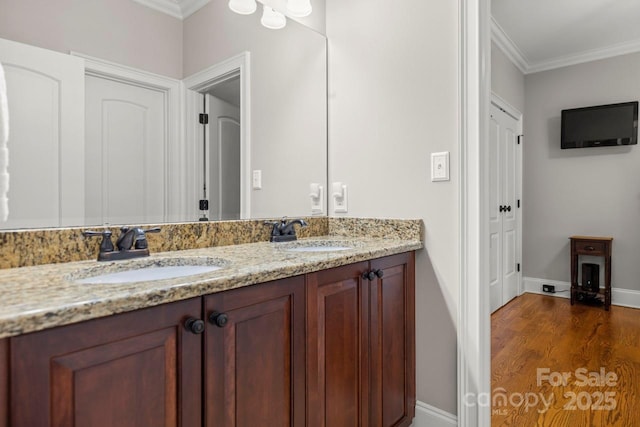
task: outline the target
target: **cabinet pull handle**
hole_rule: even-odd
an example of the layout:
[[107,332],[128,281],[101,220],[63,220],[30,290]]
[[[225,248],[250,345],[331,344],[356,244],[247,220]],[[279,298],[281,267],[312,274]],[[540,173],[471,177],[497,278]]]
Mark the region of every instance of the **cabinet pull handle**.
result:
[[504,209],[508,212],[512,211],[511,210],[511,206],[510,205],[508,206]]
[[367,272],[363,273],[362,277],[364,280],[373,281],[375,278],[375,273],[372,271]]
[[505,210],[505,206],[501,205],[499,207],[499,212],[501,213]]
[[221,328],[225,327],[228,322],[228,315],[224,313],[220,313],[215,311],[210,314],[209,318],[209,322]]
[[596,249],[592,246],[586,246],[585,249],[589,251],[593,251]]
[[196,318],[191,317],[186,320],[184,325],[187,330],[195,334],[200,334],[204,332],[205,325],[204,321],[201,320]]
[[375,275],[379,278],[381,278],[385,275],[384,274],[383,270],[379,269],[377,269],[376,271],[375,269]]

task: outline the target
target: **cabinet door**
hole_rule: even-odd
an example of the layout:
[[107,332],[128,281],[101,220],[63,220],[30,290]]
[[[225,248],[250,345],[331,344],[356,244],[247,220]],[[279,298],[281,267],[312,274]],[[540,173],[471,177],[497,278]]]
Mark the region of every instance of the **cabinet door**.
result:
[[8,360],[9,354],[8,339],[0,339],[0,427],[7,427],[9,424],[9,420],[8,416],[9,412],[8,390],[9,384],[9,371]]
[[205,313],[209,320],[205,337],[205,425],[213,427],[304,426],[305,406],[305,337],[304,278],[300,276],[229,291],[205,297]]
[[370,309],[371,417],[371,426],[409,426],[415,414],[415,363],[414,252],[379,259],[371,262],[371,270],[382,276],[371,282],[370,295]]
[[368,403],[369,386],[368,381],[368,287],[370,282],[363,280],[362,275],[368,268],[368,262],[363,262],[307,275],[307,340],[308,362],[307,380],[308,392],[308,427],[352,426],[369,426]]
[[35,427],[87,426],[124,427],[172,426],[195,427],[201,425],[201,336],[185,330],[184,323],[189,317],[199,318],[201,313],[201,300],[198,298],[85,322],[21,336],[11,339],[11,425]]

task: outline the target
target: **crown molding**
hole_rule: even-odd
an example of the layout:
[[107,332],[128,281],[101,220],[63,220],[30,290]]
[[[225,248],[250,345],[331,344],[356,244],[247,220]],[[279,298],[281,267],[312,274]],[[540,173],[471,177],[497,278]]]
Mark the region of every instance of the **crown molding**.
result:
[[604,59],[627,54],[640,52],[640,39],[613,45],[607,47],[589,50],[578,53],[563,56],[535,63],[530,63],[522,52],[506,33],[493,17],[491,17],[491,39],[496,45],[523,74],[530,74]]
[[530,65],[526,73],[527,74],[550,70],[588,62],[605,59],[617,56],[640,52],[640,40],[634,40],[610,46],[603,48],[594,49],[541,62]]
[[178,19],[183,20],[211,1],[209,0],[182,0],[177,2],[170,0],[132,0],[140,4],[171,16]]
[[510,60],[524,75],[529,73],[530,66],[525,56],[521,51],[492,16],[491,19],[491,39]]

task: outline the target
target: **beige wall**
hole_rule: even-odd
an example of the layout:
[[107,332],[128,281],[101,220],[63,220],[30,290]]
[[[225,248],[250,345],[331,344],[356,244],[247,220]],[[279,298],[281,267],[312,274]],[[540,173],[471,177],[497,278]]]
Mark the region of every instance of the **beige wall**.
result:
[[613,58],[527,75],[525,80],[523,210],[523,266],[524,276],[570,282],[569,244],[568,237],[576,234],[614,237],[612,282],[613,287],[640,290],[638,252],[640,237],[640,146],[591,148],[560,150],[561,109],[639,100],[640,54],[630,54]]
[[44,48],[66,53],[74,51],[175,78],[182,78],[182,21],[151,9],[129,0],[109,0],[105,1],[85,0],[0,0],[0,37]]
[[513,107],[522,113],[524,112],[525,104],[525,76],[508,58],[501,49],[492,42],[491,47],[491,91],[496,94],[506,101]]
[[[368,0],[327,0],[327,33],[329,41],[329,181],[342,181],[349,187],[348,216],[396,217],[423,218],[426,226],[426,249],[418,253],[416,275],[417,357],[417,396],[419,400],[451,413],[456,413],[456,336],[455,323],[459,277],[458,132],[458,2],[444,1],[405,0],[400,8],[396,2],[372,2]],[[430,152],[450,151],[452,181],[430,183]]]
[[311,212],[310,183],[325,183],[327,166],[326,75],[326,38],[296,22],[288,22],[285,29],[271,31],[260,24],[261,13],[245,16],[229,11],[226,1],[215,0],[184,21],[184,69],[187,76],[248,50],[251,56],[251,168],[262,171],[263,189],[251,192],[251,218],[306,215]]

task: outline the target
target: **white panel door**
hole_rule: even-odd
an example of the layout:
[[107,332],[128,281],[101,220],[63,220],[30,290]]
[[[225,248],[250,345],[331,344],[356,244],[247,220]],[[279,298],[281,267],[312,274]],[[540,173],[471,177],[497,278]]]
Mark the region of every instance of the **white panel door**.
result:
[[492,104],[491,108],[489,150],[490,160],[490,258],[490,278],[489,287],[491,312],[495,311],[518,295],[518,281],[519,273],[517,269],[519,236],[517,196],[519,171],[517,135],[518,121],[513,117]]
[[240,219],[241,199],[240,165],[241,159],[241,152],[240,123],[235,119],[221,116],[218,120],[218,140],[219,144],[218,167],[218,191],[219,197],[218,201],[219,215],[219,219],[226,220]]
[[501,195],[501,186],[499,170],[500,158],[500,137],[499,139],[500,126],[493,114],[490,116],[490,127],[489,150],[490,159],[489,178],[490,187],[489,196],[490,252],[489,256],[490,264],[489,272],[490,306],[492,312],[502,306],[502,281],[500,275],[502,264],[502,214],[499,210]]
[[132,224],[164,222],[166,217],[166,187],[165,182],[167,139],[167,111],[165,94],[160,91],[99,77],[86,76],[86,160],[87,167],[86,180],[86,214],[88,224]]
[[223,220],[240,219],[241,208],[240,204],[241,196],[240,173],[241,151],[240,128],[240,108],[206,93],[205,110],[209,116],[209,121],[207,127],[208,152],[207,157],[207,184],[210,208],[209,215],[211,220]]
[[6,73],[10,123],[9,152],[10,165],[9,220],[0,226],[5,229],[84,225],[84,60],[67,55],[6,40],[0,38],[0,58]]

